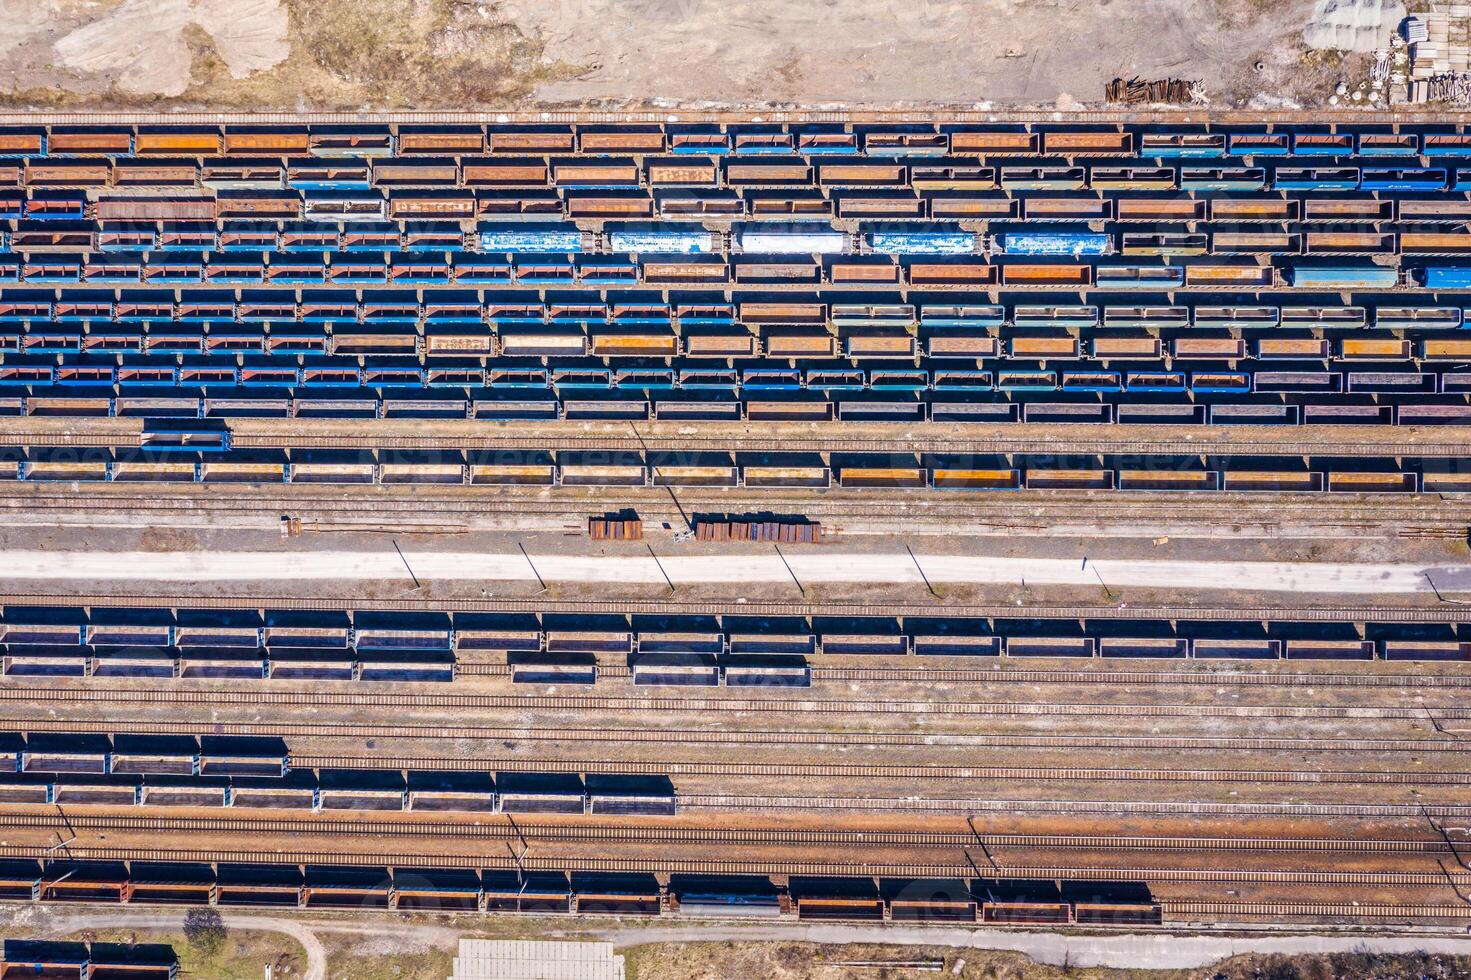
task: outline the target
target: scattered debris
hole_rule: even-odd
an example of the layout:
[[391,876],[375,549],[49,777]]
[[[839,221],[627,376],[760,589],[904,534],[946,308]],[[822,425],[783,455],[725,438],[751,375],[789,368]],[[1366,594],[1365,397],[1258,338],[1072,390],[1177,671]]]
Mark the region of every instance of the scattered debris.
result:
[[1452,3],[1406,20],[1403,27],[1405,38],[1409,43],[1408,76],[1410,81],[1409,98],[1411,102],[1443,101],[1465,105],[1464,77],[1471,69],[1471,3]]
[[[1160,103],[1184,104],[1204,100],[1204,89],[1201,80],[1166,79],[1146,80],[1136,77],[1127,80],[1120,77],[1113,80],[1106,85],[1105,96],[1108,102],[1131,104]],[[1197,101],[1197,90],[1200,96]]]
[[829,965],[839,967],[880,969],[899,968],[909,969],[918,972],[942,972],[945,962],[941,959],[927,959],[925,960],[866,960],[834,961]]
[[1376,50],[1374,63],[1370,69],[1370,83],[1377,89],[1382,88],[1389,79],[1391,62],[1391,51],[1386,48]]
[[1422,85],[1425,97],[1415,101],[1428,101],[1445,102],[1461,106],[1471,105],[1471,72],[1457,71],[1434,76],[1415,85],[1418,91]]

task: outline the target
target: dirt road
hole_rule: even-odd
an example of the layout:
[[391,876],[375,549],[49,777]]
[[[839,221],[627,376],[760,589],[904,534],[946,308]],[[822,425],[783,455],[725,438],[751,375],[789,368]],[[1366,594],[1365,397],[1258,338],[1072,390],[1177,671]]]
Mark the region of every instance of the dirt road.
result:
[[595,934],[623,946],[662,942],[786,940],[831,944],[864,943],[934,946],[1018,951],[1042,963],[1080,967],[1109,967],[1119,969],[1196,969],[1238,954],[1290,954],[1354,952],[1396,953],[1423,952],[1450,955],[1471,955],[1471,938],[1455,935],[1412,937],[1379,937],[1348,935],[1275,935],[1267,933],[1231,936],[1119,935],[1092,936],[980,929],[887,926],[791,925],[764,923],[756,926],[712,925],[695,928],[609,929]]
[[[25,907],[17,911],[9,925],[13,931],[22,924],[29,930],[55,935],[68,935],[87,930],[102,930],[123,928],[180,931],[183,927],[186,911],[161,912],[121,908],[80,912],[59,912],[55,910]],[[327,961],[325,949],[312,931],[300,922],[289,918],[256,915],[222,910],[222,916],[227,929],[244,931],[255,930],[285,934],[302,946],[307,958],[304,980],[325,980]]]

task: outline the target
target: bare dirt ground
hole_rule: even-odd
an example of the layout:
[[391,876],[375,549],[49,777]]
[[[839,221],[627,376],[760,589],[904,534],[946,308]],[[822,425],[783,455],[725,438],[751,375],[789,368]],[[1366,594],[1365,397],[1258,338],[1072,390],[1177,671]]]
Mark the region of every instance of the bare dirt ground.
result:
[[622,950],[630,966],[629,976],[644,980],[712,980],[728,977],[766,977],[775,980],[855,980],[874,977],[896,980],[936,975],[902,967],[845,966],[841,963],[943,960],[945,975],[992,980],[1246,980],[1386,980],[1417,977],[1460,978],[1471,976],[1471,964],[1462,958],[1419,955],[1391,956],[1361,955],[1239,956],[1199,970],[1138,970],[1044,965],[1016,953],[982,950],[957,950],[945,947],[825,946],[794,942],[760,944],[727,942],[648,945]]
[[6,31],[0,42],[0,101],[17,107],[135,109],[181,107],[275,109],[624,107],[745,108],[788,105],[811,107],[1028,106],[1066,109],[1101,101],[1105,82],[1116,76],[1179,77],[1204,81],[1213,107],[1319,105],[1341,78],[1360,75],[1363,57],[1308,50],[1302,39],[1312,0],[754,0],[0,0]]

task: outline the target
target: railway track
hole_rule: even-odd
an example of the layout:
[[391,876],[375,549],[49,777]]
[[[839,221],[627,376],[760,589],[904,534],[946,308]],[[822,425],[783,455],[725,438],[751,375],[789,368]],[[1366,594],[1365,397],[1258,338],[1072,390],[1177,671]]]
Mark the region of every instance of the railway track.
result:
[[1368,495],[1336,494],[1329,498],[1285,492],[1262,495],[1188,491],[1153,491],[1133,501],[1112,491],[1091,496],[1073,491],[1014,491],[977,503],[973,491],[815,491],[800,496],[781,491],[736,491],[722,494],[681,490],[676,504],[662,487],[556,488],[551,500],[518,496],[497,485],[463,489],[438,486],[354,485],[352,492],[325,496],[318,486],[307,489],[284,484],[262,487],[259,493],[212,492],[188,483],[142,493],[88,486],[86,492],[31,494],[19,486],[0,488],[0,510],[87,515],[108,508],[162,515],[234,513],[279,513],[283,508],[317,516],[344,513],[362,522],[365,490],[374,516],[475,516],[484,520],[486,499],[496,499],[495,518],[577,518],[631,505],[643,515],[683,519],[682,514],[739,509],[796,513],[835,520],[902,516],[910,520],[962,521],[977,526],[1040,526],[1059,521],[1074,523],[1220,521],[1223,506],[1232,508],[1231,525],[1280,527],[1298,524],[1350,527],[1399,524],[1423,535],[1443,528],[1464,534],[1471,521],[1471,503],[1425,495],[1402,501]]
[[[1203,438],[1174,441],[1125,439],[1043,440],[1013,437],[943,439],[919,435],[914,438],[874,438],[781,436],[784,451],[816,453],[820,452],[1002,454],[1220,455],[1281,456],[1459,456],[1471,449],[1466,442],[1390,442],[1233,440]],[[618,451],[762,451],[771,448],[770,436],[591,436],[554,434],[481,436],[296,435],[289,433],[243,432],[231,443],[242,448],[275,448],[421,450],[460,449]]]
[[905,813],[953,816],[971,816],[983,813],[1010,815],[1018,813],[1061,815],[1107,815],[1117,817],[1188,817],[1219,816],[1235,818],[1258,817],[1380,819],[1430,820],[1471,820],[1471,805],[1434,803],[1392,804],[1247,802],[1220,803],[1203,801],[1172,802],[990,799],[885,798],[870,794],[860,797],[781,797],[680,793],[679,803],[685,810],[706,809],[749,814],[766,810],[785,815],[797,811],[822,812],[840,810],[888,814]]
[[1290,918],[1386,918],[1401,921],[1412,918],[1435,919],[1471,919],[1471,904],[1439,905],[1390,905],[1366,903],[1249,903],[1176,900],[1164,899],[1160,904],[1166,920],[1185,922],[1195,917],[1217,924],[1224,920],[1266,921],[1277,922]]
[[[0,125],[157,125],[188,124],[214,127],[227,124],[284,125],[457,123],[466,125],[576,123],[660,125],[669,122],[669,108],[657,106],[618,110],[497,111],[494,116],[482,111],[442,110],[265,112],[247,111],[198,111],[138,112],[99,111],[11,112],[0,114]],[[1319,109],[1303,110],[1214,110],[1207,114],[1198,110],[1176,109],[1070,109],[1065,121],[1116,124],[1235,125],[1289,123],[1317,125],[1327,122],[1418,126],[1433,123],[1459,126],[1465,122],[1464,112],[1416,109],[1412,111]],[[978,123],[1057,124],[1056,112],[1013,109],[795,109],[775,110],[764,107],[754,110],[680,110],[680,123],[809,123]]]
[[965,848],[1037,847],[1058,849],[1191,851],[1195,850],[1305,853],[1455,855],[1456,847],[1445,839],[1329,838],[1278,838],[1082,835],[751,828],[680,827],[655,825],[539,824],[500,819],[488,824],[479,820],[407,820],[316,818],[221,818],[30,813],[0,813],[0,828],[174,833],[326,835],[353,837],[421,837],[562,842],[575,841],[645,843],[807,846]]
[[[987,455],[1042,454],[1199,456],[1204,455],[1363,457],[1456,457],[1471,453],[1471,445],[1463,440],[1382,440],[1221,438],[1212,432],[1192,433],[1195,438],[1174,440],[1142,439],[1128,435],[1112,438],[994,436],[984,438],[925,433],[920,425],[903,437],[808,436],[797,432],[779,435],[784,451],[811,453],[842,452],[873,453],[941,453]],[[243,449],[327,449],[445,451],[480,450],[522,451],[715,452],[770,451],[773,435],[735,432],[719,435],[666,435],[659,432],[584,434],[573,424],[568,433],[552,426],[533,432],[518,432],[487,424],[482,431],[467,435],[451,434],[395,435],[376,433],[315,433],[299,431],[305,427],[273,428],[258,424],[233,427],[231,445]],[[80,426],[68,431],[0,428],[0,446],[102,448],[138,448],[142,443],[141,431],[93,430]]]
[[160,721],[145,719],[96,720],[56,718],[19,718],[0,718],[0,731],[159,735],[229,735],[371,739],[380,738],[638,744],[767,746],[777,744],[839,750],[859,745],[895,748],[953,746],[979,748],[1088,749],[1114,748],[1127,750],[1442,753],[1471,753],[1471,742],[1446,737],[1437,739],[1044,735],[875,732],[856,731],[647,729],[643,728],[541,728],[399,723],[226,722]]
[[652,760],[477,758],[449,756],[417,757],[323,755],[292,752],[291,763],[296,769],[355,769],[541,772],[691,776],[714,776],[831,779],[1042,781],[1192,782],[1216,783],[1465,786],[1471,783],[1471,772],[1389,772],[1332,770],[1188,769],[1072,767],[759,763],[700,761]]
[[[554,857],[497,853],[458,853],[444,849],[428,854],[410,852],[276,849],[264,847],[199,849],[164,847],[129,847],[47,843],[38,845],[0,844],[0,859],[47,861],[141,861],[208,864],[223,863],[458,869],[664,873],[790,875],[857,877],[973,878],[980,875],[973,861],[909,863],[765,860],[705,860],[674,858],[613,858],[570,855]],[[1451,870],[1433,872],[1191,868],[1107,867],[994,863],[982,865],[985,877],[1081,881],[1122,881],[1310,885],[1416,890],[1464,890],[1471,886],[1471,871]]]
[[[781,698],[649,697],[566,695],[437,694],[397,691],[319,690],[279,690],[266,685],[254,688],[196,690],[174,686],[157,690],[0,684],[0,702],[29,704],[66,703],[162,704],[171,706],[204,705],[212,709],[228,705],[357,708],[383,707],[472,710],[637,711],[665,715],[678,712],[705,713],[776,712],[827,715],[842,715],[1014,717],[1024,716],[1153,718],[1157,717],[1345,720],[1366,719],[1426,721],[1425,709],[1418,707],[1354,706],[1137,705],[974,701],[939,702],[903,700]],[[1436,707],[1433,716],[1441,722],[1471,720],[1471,707]]]
[[954,602],[854,602],[832,601],[803,602],[721,599],[636,599],[580,600],[536,598],[425,598],[349,596],[326,598],[288,595],[220,596],[174,592],[59,593],[58,591],[0,593],[0,607],[45,605],[88,608],[229,609],[244,610],[514,612],[541,614],[656,615],[669,616],[873,617],[892,618],[927,617],[1077,619],[1198,621],[1396,623],[1458,624],[1467,618],[1462,606],[1451,603],[1419,606],[1373,605],[1270,606],[1094,605],[1075,603],[1040,603],[1028,605]]
[[[927,666],[841,667],[827,665],[848,658],[847,654],[817,655],[809,657],[815,679],[831,681],[913,682],[944,681],[997,684],[1196,686],[1202,685],[1282,688],[1460,689],[1471,688],[1471,675],[1309,673],[1278,671],[1252,673],[1236,670],[1214,670],[1198,666],[1209,661],[1184,661],[1193,667],[1167,671],[1079,669],[1075,671],[1045,670],[1014,667],[1016,658],[981,670]],[[508,664],[456,661],[457,676],[512,676],[512,669]],[[625,666],[600,664],[598,670],[600,679],[631,679],[633,670]]]
[[1471,677],[1438,675],[1317,675],[1298,673],[1253,674],[1200,671],[1151,672],[1139,671],[1015,671],[990,671],[919,667],[891,667],[853,668],[823,666],[822,659],[816,659],[813,668],[814,678],[824,681],[863,681],[912,682],[945,681],[983,683],[1058,684],[1109,684],[1163,686],[1213,686],[1400,689],[1423,688],[1461,689],[1471,687]]

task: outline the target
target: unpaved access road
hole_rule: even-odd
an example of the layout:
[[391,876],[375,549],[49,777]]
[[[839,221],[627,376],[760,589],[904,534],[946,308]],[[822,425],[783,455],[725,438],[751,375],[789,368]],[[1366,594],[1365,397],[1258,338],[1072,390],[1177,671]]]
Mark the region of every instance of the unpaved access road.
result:
[[[884,944],[1016,951],[1046,964],[1125,969],[1195,969],[1240,954],[1301,954],[1366,952],[1392,954],[1417,952],[1462,956],[1471,955],[1471,937],[1448,932],[1415,936],[1377,936],[1339,933],[1285,935],[1269,931],[1223,936],[1150,934],[1071,935],[1059,933],[938,927],[712,922],[685,921],[660,927],[628,926],[609,920],[594,926],[582,921],[556,933],[558,939],[611,941],[621,948],[654,943],[795,941],[828,944]],[[223,911],[228,929],[282,932],[300,943],[307,954],[306,980],[326,979],[327,957],[317,933],[343,933],[370,940],[376,933],[446,947],[474,931],[379,917],[354,917],[341,920],[303,919],[288,915],[268,916]],[[119,928],[181,930],[184,913],[113,909],[80,912],[23,908],[6,924],[11,931],[23,926],[34,934],[68,935],[85,930]]]
[[1157,934],[1092,936],[982,929],[770,924],[755,926],[712,925],[694,929],[671,928],[611,929],[596,933],[596,938],[611,940],[621,947],[660,942],[724,941],[790,941],[832,944],[877,943],[1018,951],[1042,963],[1080,967],[1109,967],[1119,969],[1196,969],[1238,954],[1391,953],[1423,952],[1459,956],[1471,955],[1471,938],[1456,935],[1409,937],[1341,935],[1274,935],[1268,933],[1228,937]]
[[[74,913],[22,907],[5,924],[12,933],[22,928],[49,935],[68,935],[88,930],[127,929],[154,929],[175,932],[183,930],[186,911],[160,912],[116,908]],[[327,964],[325,949],[312,931],[300,922],[288,917],[265,916],[221,911],[227,929],[244,931],[258,930],[285,934],[302,946],[307,958],[304,980],[325,980]]]

